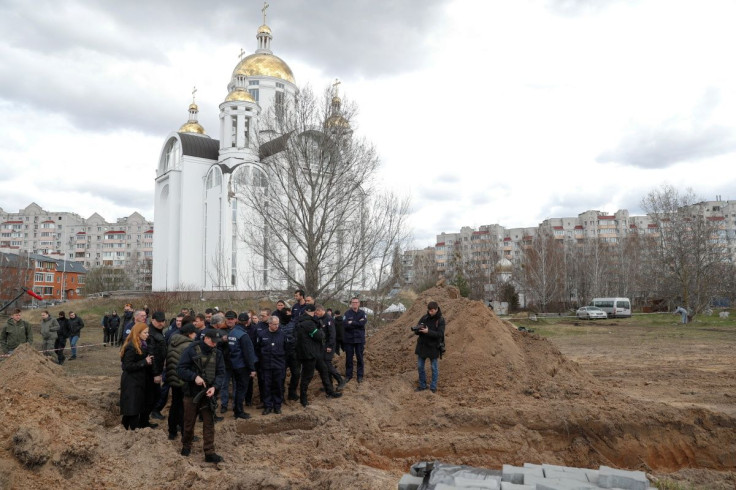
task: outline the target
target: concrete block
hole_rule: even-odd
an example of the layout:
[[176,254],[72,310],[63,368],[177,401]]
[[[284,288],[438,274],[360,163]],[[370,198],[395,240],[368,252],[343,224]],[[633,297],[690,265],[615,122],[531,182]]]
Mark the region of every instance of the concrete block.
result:
[[544,471],[545,478],[571,479],[586,483],[590,483],[586,475],[583,471],[564,471],[547,468]]
[[527,468],[508,465],[504,464],[502,468],[502,481],[505,481],[517,484],[523,484],[525,483],[524,479],[526,475],[535,476],[542,478],[545,476],[541,467],[535,467]]
[[473,488],[493,490],[499,490],[501,481],[500,477],[495,477],[484,479],[477,479],[462,477],[455,477],[454,482],[456,487],[461,488]]
[[536,490],[536,486],[532,485],[516,484],[508,482],[503,482],[502,480],[501,485],[501,490]]
[[423,481],[422,477],[415,476],[408,474],[404,474],[400,480],[398,484],[398,490],[417,490]]
[[647,490],[650,486],[648,481],[644,472],[640,471],[632,471],[615,469],[602,465],[599,469],[599,473],[597,485],[601,488],[619,488],[625,490]]
[[415,464],[411,466],[410,470],[410,474],[413,476],[423,477],[426,475],[427,471],[433,469],[433,462],[422,461]]
[[525,479],[524,485],[534,485],[537,490],[584,490],[595,489],[596,487],[590,483],[568,478],[543,478],[532,476],[530,476]]
[[543,468],[543,465],[539,464],[529,463],[524,463],[523,466],[525,468]]
[[501,485],[501,490],[536,490],[536,486],[532,485],[516,484],[508,482],[502,482]]

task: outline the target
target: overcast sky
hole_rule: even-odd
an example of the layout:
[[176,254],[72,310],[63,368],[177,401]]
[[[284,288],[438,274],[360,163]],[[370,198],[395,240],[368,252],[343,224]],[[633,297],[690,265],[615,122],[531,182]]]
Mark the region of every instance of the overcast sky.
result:
[[[360,105],[357,130],[375,144],[382,158],[385,185],[412,196],[412,223],[417,246],[433,245],[435,234],[495,223],[508,227],[535,226],[547,217],[573,216],[590,209],[612,212],[622,208],[639,215],[642,196],[664,183],[692,189],[704,199],[735,199],[736,111],[736,71],[734,61],[736,3],[732,1],[623,0],[403,1],[368,0],[342,1],[270,0],[267,22],[273,30],[272,50],[290,65],[300,86],[308,84],[319,91],[337,77],[344,95]],[[86,217],[96,211],[110,221],[137,211],[152,220],[155,167],[166,135],[186,121],[192,86],[196,85],[201,123],[212,137],[218,138],[218,108],[242,47],[248,54],[256,49],[255,32],[262,21],[260,1],[211,1],[0,0],[0,197],[0,209],[15,212],[34,201],[49,211],[72,211]]]

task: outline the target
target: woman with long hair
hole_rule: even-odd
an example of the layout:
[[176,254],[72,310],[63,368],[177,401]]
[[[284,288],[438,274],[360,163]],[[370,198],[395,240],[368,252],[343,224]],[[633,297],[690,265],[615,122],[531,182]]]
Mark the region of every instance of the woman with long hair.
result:
[[148,327],[145,323],[136,323],[121,347],[120,354],[122,364],[120,408],[123,426],[130,431],[140,427],[140,414],[145,410],[145,398],[146,378],[153,360],[153,355],[147,355],[146,340],[149,334]]

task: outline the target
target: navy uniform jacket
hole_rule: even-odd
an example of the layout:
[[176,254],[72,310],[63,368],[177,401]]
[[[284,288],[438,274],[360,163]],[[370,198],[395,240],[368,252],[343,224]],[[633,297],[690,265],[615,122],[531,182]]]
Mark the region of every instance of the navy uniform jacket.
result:
[[268,329],[257,331],[256,350],[259,360],[259,367],[262,369],[276,369],[285,371],[286,367],[287,335],[280,328],[273,333]]
[[366,342],[365,333],[365,326],[367,322],[367,318],[365,312],[359,308],[357,312],[349,308],[343,315],[344,336],[343,337],[343,343],[353,343],[358,344]]

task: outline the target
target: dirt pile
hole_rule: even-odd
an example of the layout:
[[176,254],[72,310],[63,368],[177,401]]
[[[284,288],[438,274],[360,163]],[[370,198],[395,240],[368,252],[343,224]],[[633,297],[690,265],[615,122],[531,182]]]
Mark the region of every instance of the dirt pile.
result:
[[[234,420],[231,412],[216,427],[216,448],[226,461],[218,465],[204,464],[201,443],[195,443],[191,457],[179,456],[180,441],[168,441],[165,420],[159,428],[127,432],[119,424],[117,404],[119,377],[87,376],[72,377],[29,348],[20,347],[12,357],[0,364],[0,410],[4,417],[0,432],[4,448],[0,461],[0,488],[43,488],[68,484],[88,488],[113,488],[145,486],[159,488],[394,488],[399,477],[417,460],[436,460],[487,467],[532,462],[591,467],[605,465],[644,470],[673,470],[690,467],[732,471],[736,465],[736,420],[725,415],[632,400],[588,375],[544,339],[515,330],[482,304],[461,298],[453,287],[436,287],[420,296],[414,306],[395,322],[374,334],[368,341],[366,378],[362,384],[349,383],[341,400],[329,400],[320,391],[316,377],[310,388],[311,404],[305,409],[295,402],[285,406],[283,415],[260,416],[260,411],[249,409],[252,420]],[[425,312],[429,300],[438,300],[446,320],[447,353],[440,363],[439,393],[416,392],[415,336],[410,329]],[[116,352],[108,351],[110,363],[120,363]],[[337,359],[341,371],[343,357]]]

